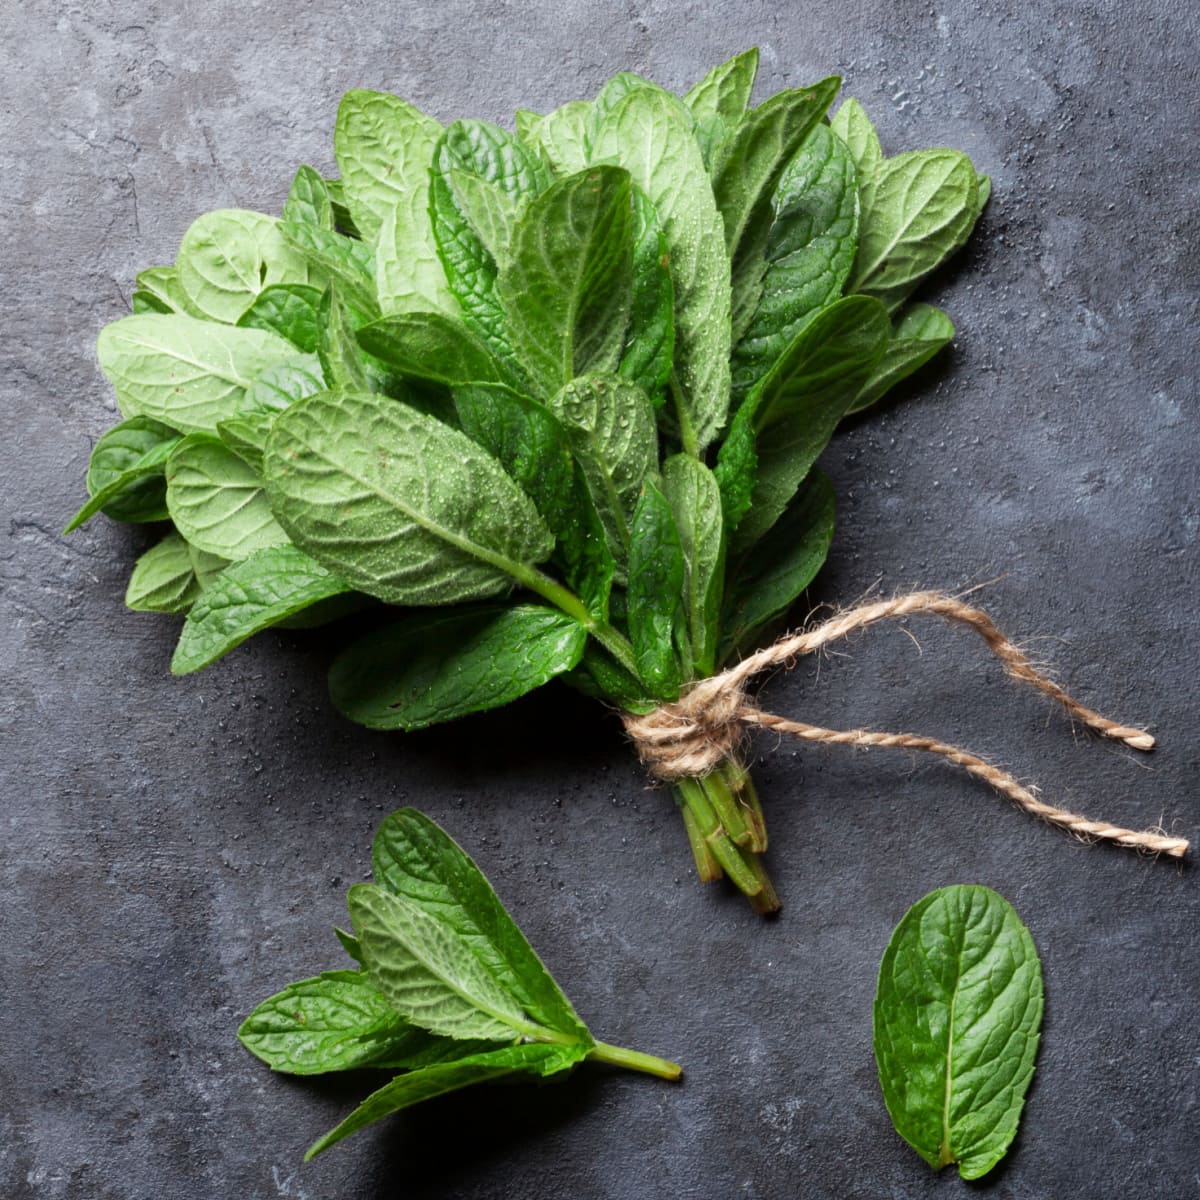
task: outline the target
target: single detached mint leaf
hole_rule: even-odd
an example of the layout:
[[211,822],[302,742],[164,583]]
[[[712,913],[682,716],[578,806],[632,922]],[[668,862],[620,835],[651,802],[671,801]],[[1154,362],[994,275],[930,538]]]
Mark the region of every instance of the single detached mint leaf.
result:
[[273,512],[296,544],[358,590],[397,604],[444,604],[496,595],[531,575],[532,567],[550,556],[555,541],[530,500],[503,471],[499,464],[465,435],[398,401],[377,395],[328,393],[309,398],[280,413],[273,426],[264,462]]
[[525,1044],[469,1055],[456,1061],[424,1068],[401,1075],[371,1095],[340,1124],[313,1144],[305,1155],[306,1162],[343,1139],[377,1120],[420,1102],[473,1084],[495,1080],[518,1073],[546,1076],[569,1068],[586,1056],[586,1047]]
[[912,907],[897,927],[883,957],[874,1009],[874,1046],[883,1096],[897,1132],[935,1169],[956,1162],[963,1179],[980,1178],[1003,1157],[1016,1133],[1037,1052],[1043,1007],[1042,969],[1031,936],[1009,903],[991,889],[979,886],[954,886],[936,890]]
[[390,815],[381,826],[373,845],[373,870],[376,881],[391,892],[425,904],[469,944],[485,967],[518,999],[525,1012],[540,1025],[570,1039],[590,1044],[590,1034],[476,864],[436,823],[414,809],[402,809]]

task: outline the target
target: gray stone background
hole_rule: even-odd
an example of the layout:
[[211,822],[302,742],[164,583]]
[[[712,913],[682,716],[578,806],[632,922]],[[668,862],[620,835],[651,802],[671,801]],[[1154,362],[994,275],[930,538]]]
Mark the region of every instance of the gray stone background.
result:
[[[0,570],[4,833],[0,848],[0,1194],[12,1200],[395,1197],[918,1197],[963,1191],[952,1171],[934,1176],[893,1133],[874,1079],[869,1017],[879,956],[904,909],[936,885],[985,882],[1015,903],[1043,954],[1048,1002],[1039,1069],[1013,1153],[977,1190],[999,1198],[1200,1195],[1197,895],[1194,869],[1072,843],[945,766],[894,753],[759,747],[783,917],[763,924],[728,892],[695,884],[679,821],[665,797],[647,790],[611,719],[560,690],[423,737],[371,735],[337,719],[323,696],[329,645],[318,636],[265,635],[203,675],[175,681],[167,672],[175,622],[123,611],[124,580],[147,535],[100,521],[65,541],[58,532],[81,499],[88,449],[116,412],[92,354],[98,328],[125,313],[135,271],[172,258],[183,230],[201,210],[232,205],[277,211],[297,162],[330,168],[335,102],[352,85],[394,89],[441,119],[553,107],[627,67],[682,89],[730,52],[761,45],[760,95],[839,71],[879,125],[886,147],[961,146],[994,178],[994,198],[970,249],[934,290],[960,326],[956,347],[896,404],[844,431],[824,459],[840,495],[840,534],[813,601],[853,600],[870,588],[961,587],[1000,575],[984,602],[1085,700],[1124,720],[1149,720],[1162,745],[1148,760],[1076,735],[1040,699],[1009,686],[972,638],[937,627],[875,631],[818,668],[809,662],[769,685],[769,704],[823,723],[913,729],[963,743],[1040,783],[1049,799],[1133,826],[1197,835],[1195,324],[1198,282],[1196,17],[1189,3],[745,2],[338,3],[3,0],[0,178],[4,230]],[[239,1018],[287,980],[341,962],[329,927],[343,918],[343,890],[366,873],[372,828],[402,802],[427,810],[474,854],[599,1036],[679,1058],[688,1071],[682,1086],[590,1068],[557,1085],[462,1094],[386,1122],[302,1169],[301,1150],[370,1087],[275,1078],[233,1040]]]

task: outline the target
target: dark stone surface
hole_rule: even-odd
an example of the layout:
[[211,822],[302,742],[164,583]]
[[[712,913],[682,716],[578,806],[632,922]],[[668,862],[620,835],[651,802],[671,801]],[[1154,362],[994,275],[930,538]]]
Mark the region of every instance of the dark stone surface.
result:
[[[938,291],[961,330],[956,349],[901,402],[845,431],[825,458],[841,497],[840,536],[814,599],[851,601],[869,588],[958,587],[1001,575],[985,603],[1083,698],[1122,719],[1151,721],[1162,747],[1149,761],[1077,736],[1037,698],[1010,687],[968,636],[921,626],[922,656],[901,631],[880,629],[819,669],[808,663],[767,690],[772,706],[832,724],[914,729],[959,741],[1041,783],[1048,798],[1124,823],[1196,835],[1196,372],[1198,102],[1195,11],[1185,3],[738,3],[283,3],[32,0],[4,5],[0,188],[5,216],[0,651],[5,833],[1,847],[0,1194],[12,1200],[379,1197],[920,1196],[960,1192],[955,1176],[932,1174],[893,1134],[874,1079],[869,1020],[877,962],[907,906],[938,884],[981,881],[1010,898],[1042,952],[1049,1001],[1038,1074],[1015,1151],[979,1190],[996,1197],[1190,1196],[1200,1187],[1195,871],[1075,843],[1030,821],[951,769],[900,755],[760,748],[783,918],[764,925],[730,894],[694,883],[679,822],[665,798],[647,791],[610,721],[560,691],[426,737],[375,736],[340,721],[325,702],[320,638],[268,634],[201,676],[175,681],[166,672],[175,623],[122,610],[123,582],[144,535],[100,521],[65,541],[57,533],[79,501],[88,449],[116,412],[91,350],[100,325],[124,313],[135,270],[170,258],[191,218],[214,206],[278,209],[295,163],[328,167],[336,99],[355,84],[395,89],[441,118],[553,106],[627,66],[680,88],[737,48],[763,45],[760,94],[839,70],[879,124],[887,150],[942,143],[965,148],[995,180],[994,198],[971,249]],[[373,826],[402,801],[430,812],[474,853],[597,1033],[683,1060],[682,1087],[589,1068],[562,1085],[462,1095],[386,1123],[302,1169],[300,1151],[366,1088],[275,1079],[234,1042],[239,1016],[284,981],[340,961],[332,933],[347,885],[365,875]]]

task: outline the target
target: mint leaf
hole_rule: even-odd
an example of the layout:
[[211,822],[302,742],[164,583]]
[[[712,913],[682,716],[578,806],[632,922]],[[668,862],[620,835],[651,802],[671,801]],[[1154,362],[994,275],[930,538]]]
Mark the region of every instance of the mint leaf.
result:
[[509,377],[497,361],[487,343],[455,318],[437,312],[415,312],[386,317],[362,327],[357,334],[360,346],[404,378],[425,380],[450,386],[482,382],[501,382]]
[[674,286],[671,278],[669,249],[658,216],[649,200],[640,189],[633,188],[634,208],[632,283],[628,328],[618,373],[643,388],[656,408],[661,408],[665,400],[664,392],[671,375],[675,339],[674,320]]
[[582,170],[588,165],[589,146],[587,132],[591,122],[592,102],[585,100],[576,100],[569,102],[529,125],[522,138],[543,155],[560,175],[570,175]]
[[239,318],[237,324],[242,327],[262,329],[283,336],[298,349],[309,354],[316,352],[320,335],[319,307],[322,293],[320,289],[306,284],[279,284],[266,287],[257,295],[251,305]]
[[214,431],[218,421],[237,414],[244,407],[246,388],[263,369],[295,354],[294,346],[277,335],[263,330],[231,327],[176,314],[138,314],[113,322],[102,329],[96,343],[100,366],[120,394],[124,416],[147,416],[183,433]]
[[127,589],[125,600],[127,606],[136,611],[162,612],[175,614],[186,612],[201,592],[187,542],[179,533],[171,533],[139,557],[134,567]]
[[200,315],[191,311],[189,301],[180,283],[178,270],[175,266],[147,268],[139,272],[136,278],[137,293],[148,299],[156,311],[167,313],[178,312],[193,315]]
[[243,417],[258,413],[281,410],[300,400],[325,390],[322,368],[318,357],[305,355],[292,357],[275,363],[260,372],[251,383],[245,394],[245,409],[236,416]]
[[862,224],[867,221],[872,208],[879,175],[883,165],[884,158],[878,135],[858,100],[850,98],[842,104],[830,122],[830,128],[846,146],[854,163],[860,196],[860,217]]
[[1000,1162],[1016,1133],[1038,1048],[1043,1004],[1042,971],[1031,936],[1009,903],[991,889],[977,886],[955,886],[935,890],[911,908],[897,927],[882,960],[874,1008],[875,1052],[884,1099],[898,1133],[935,1169],[956,1162],[963,1179],[980,1178]]
[[322,229],[331,230],[335,229],[335,217],[328,187],[325,181],[315,169],[303,164],[294,177],[282,214],[283,221],[313,225]]
[[399,402],[382,396],[328,392],[302,401],[277,416],[267,447],[265,470],[271,507],[294,543],[357,589],[394,604],[447,603],[496,595],[531,577],[533,566],[552,552],[554,540],[531,502],[495,461],[463,434]]
[[914,303],[901,310],[883,355],[848,411],[858,412],[872,405],[898,383],[916,371],[953,340],[955,329],[949,317],[939,309],[923,303]]
[[695,134],[706,167],[711,168],[720,148],[734,132],[745,115],[758,69],[759,53],[757,48],[752,48],[715,67],[683,96],[683,101],[695,120]]
[[539,605],[488,606],[408,616],[355,642],[338,657],[330,672],[330,694],[339,711],[357,723],[380,729],[416,729],[507,704],[577,664],[586,639],[586,630],[579,622],[552,609]]
[[195,601],[184,624],[171,664],[173,674],[188,674],[209,665],[258,632],[284,621],[323,601],[348,592],[350,587],[295,547],[284,545],[261,549],[239,562],[233,562]]
[[323,287],[331,280],[336,280],[341,287],[345,300],[369,318],[379,315],[379,303],[375,278],[375,255],[369,243],[303,222],[281,222],[280,228],[288,244],[305,258],[309,265],[310,275]]
[[262,474],[265,446],[275,414],[270,411],[254,411],[219,422],[217,432],[221,441],[258,474]]
[[632,279],[632,200],[629,173],[612,167],[594,167],[556,183],[527,204],[511,233],[507,258],[496,283],[506,311],[510,338],[526,375],[542,395],[551,395],[582,373],[616,371],[620,358],[630,306]]
[[630,638],[640,675],[659,699],[675,699],[683,679],[691,674],[691,645],[687,630],[687,615],[684,604],[684,587],[687,575],[680,535],[670,504],[653,483],[646,482],[632,520],[628,584]]
[[167,458],[180,440],[175,431],[156,421],[143,417],[134,417],[115,426],[99,438],[89,459],[87,482],[90,499],[73,517],[63,532],[69,534],[101,510],[114,519],[132,522],[148,522],[166,519],[167,515],[163,475]]

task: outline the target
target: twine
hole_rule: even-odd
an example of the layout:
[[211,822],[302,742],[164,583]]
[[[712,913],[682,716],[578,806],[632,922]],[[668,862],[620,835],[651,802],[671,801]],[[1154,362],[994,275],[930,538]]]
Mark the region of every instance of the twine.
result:
[[737,753],[748,729],[759,727],[813,742],[868,747],[892,747],[929,752],[958,765],[1016,803],[1020,808],[1085,840],[1101,840],[1181,859],[1188,849],[1188,840],[1167,837],[1154,831],[1137,832],[1048,805],[1007,772],[956,746],[913,734],[823,728],[764,712],[748,700],[744,687],[754,677],[774,667],[792,667],[794,660],[884,619],[918,615],[934,615],[971,627],[985,642],[1010,676],[1048,695],[1076,719],[1103,736],[1144,752],[1154,748],[1154,739],[1147,731],[1118,724],[1080,703],[1035,668],[1024,653],[1001,633],[988,615],[946,594],[926,590],[846,610],[814,628],[785,636],[720,674],[695,682],[678,701],[664,704],[647,715],[625,715],[625,727],[650,773],[664,781],[703,776]]

